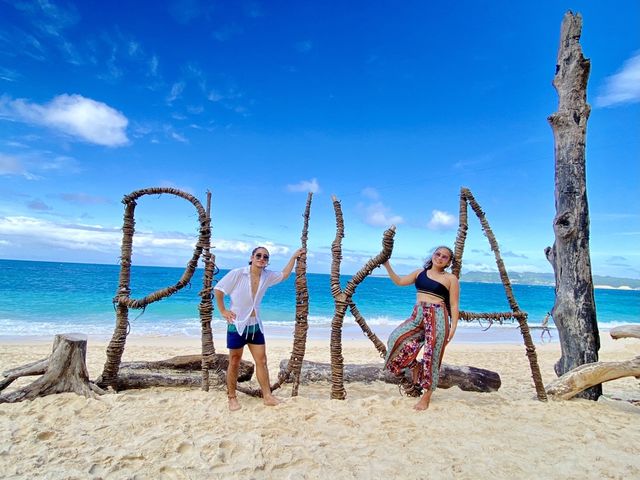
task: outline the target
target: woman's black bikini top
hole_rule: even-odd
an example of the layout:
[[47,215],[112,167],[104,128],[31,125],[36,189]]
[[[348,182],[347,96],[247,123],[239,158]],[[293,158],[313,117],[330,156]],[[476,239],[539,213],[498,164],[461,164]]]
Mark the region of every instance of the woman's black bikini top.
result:
[[432,279],[427,276],[427,269],[423,269],[417,276],[415,280],[415,286],[418,292],[432,295],[443,300],[446,306],[448,311],[450,311],[450,301],[449,290],[442,284]]

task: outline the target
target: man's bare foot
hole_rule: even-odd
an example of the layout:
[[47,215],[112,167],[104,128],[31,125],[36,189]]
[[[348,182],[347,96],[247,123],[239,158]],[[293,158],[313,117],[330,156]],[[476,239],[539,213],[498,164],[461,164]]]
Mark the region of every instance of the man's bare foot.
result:
[[263,397],[263,401],[264,405],[269,406],[274,406],[278,405],[283,402],[282,401],[276,397],[270,394]]
[[236,411],[241,409],[241,406],[238,401],[236,396],[231,396],[229,397],[228,398],[228,407],[230,411]]

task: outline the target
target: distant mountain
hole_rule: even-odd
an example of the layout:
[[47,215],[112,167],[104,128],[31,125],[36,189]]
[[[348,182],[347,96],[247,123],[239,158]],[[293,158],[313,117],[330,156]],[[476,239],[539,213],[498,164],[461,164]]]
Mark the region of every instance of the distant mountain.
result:
[[[555,279],[553,273],[515,272],[509,272],[509,278],[513,284],[540,285],[555,286]],[[640,279],[623,278],[606,276],[594,275],[593,280],[594,286],[615,288],[626,287],[633,289],[640,289]],[[497,272],[488,272],[471,271],[462,274],[461,281],[469,282],[488,283],[501,283],[500,277]]]

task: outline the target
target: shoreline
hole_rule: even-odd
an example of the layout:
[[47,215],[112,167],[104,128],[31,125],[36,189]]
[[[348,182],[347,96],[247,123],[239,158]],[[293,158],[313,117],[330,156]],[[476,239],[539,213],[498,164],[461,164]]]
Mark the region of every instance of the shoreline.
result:
[[[480,326],[459,325],[451,345],[461,343],[470,345],[493,344],[506,344],[523,345],[523,338],[517,325],[502,326],[496,325],[486,329]],[[8,335],[0,332],[0,345],[5,344],[15,345],[33,343],[42,343],[51,342],[56,334],[63,333],[79,333],[87,336],[90,342],[108,343],[113,334],[90,334],[80,331],[68,331],[62,330],[51,334],[25,335]],[[549,333],[544,333],[541,327],[529,325],[530,334],[535,345],[556,344],[559,340],[557,329],[553,325],[549,329]],[[139,333],[131,333],[127,338],[161,338],[172,339],[186,342],[193,341],[200,341],[200,331],[196,334],[174,333],[163,334],[143,332]],[[294,326],[270,325],[266,324],[265,329],[265,335],[267,342],[271,340],[283,341],[289,339],[293,340]],[[348,342],[368,339],[357,324],[344,324],[342,331],[342,342]],[[331,327],[315,327],[308,328],[307,335],[307,340],[325,341],[329,343],[331,336]],[[387,338],[396,325],[377,325],[372,330],[380,340],[386,343]],[[224,333],[214,330],[213,337],[217,349],[226,349],[226,337]],[[608,336],[609,328],[600,328],[601,337]]]

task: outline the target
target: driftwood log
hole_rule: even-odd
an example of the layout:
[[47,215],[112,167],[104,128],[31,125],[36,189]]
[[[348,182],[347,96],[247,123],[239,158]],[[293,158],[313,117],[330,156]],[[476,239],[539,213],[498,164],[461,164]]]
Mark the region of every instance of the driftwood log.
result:
[[624,326],[615,327],[610,330],[610,335],[613,339],[628,338],[640,338],[640,325],[622,325]]
[[[465,391],[486,392],[497,391],[501,385],[501,380],[499,374],[492,371],[469,366],[455,366],[442,363],[438,387],[446,389],[456,386]],[[403,380],[395,376],[388,371],[383,369],[380,364],[346,364],[344,367],[343,380],[347,382],[363,382],[367,383],[378,381],[395,384],[400,384]],[[326,363],[303,361],[300,377],[300,382],[305,383],[320,381],[330,381],[332,377],[331,365]],[[287,366],[287,360],[281,360],[280,365],[281,373]],[[407,374],[406,380],[411,381],[410,374]]]
[[3,390],[20,377],[28,376],[43,375],[46,371],[49,364],[49,357],[12,369],[7,370],[3,372],[4,379],[0,381],[0,391]]
[[[628,361],[614,362],[595,362],[582,365],[568,372],[548,385],[547,388],[547,393],[555,399],[562,399],[566,400],[593,386],[609,381],[629,376],[634,376],[640,379],[640,355]],[[610,329],[610,334],[613,339],[628,338],[640,338],[640,327],[633,325],[624,325]]]
[[86,366],[86,358],[87,336],[80,334],[59,334],[55,336],[51,356],[47,359],[43,360],[3,373],[7,378],[2,383],[2,390],[20,376],[43,374],[40,378],[23,388],[0,396],[0,403],[12,403],[58,393],[73,392],[88,397],[93,397],[97,394],[101,394],[105,392],[89,381],[88,372]]
[[640,355],[628,361],[612,362],[596,362],[582,365],[568,372],[547,386],[547,393],[554,399],[568,400],[586,389],[604,382],[614,380],[628,376],[634,376],[640,379]]
[[[560,376],[583,364],[597,362],[600,345],[596,315],[589,245],[589,215],[586,182],[586,163],[585,158],[587,121],[590,114],[590,107],[586,101],[586,92],[591,62],[584,57],[579,41],[582,29],[582,16],[567,11],[562,22],[560,43],[553,82],[559,98],[558,111],[551,115],[548,120],[553,130],[555,147],[555,197],[556,213],[553,223],[555,238],[553,246],[545,248],[545,253],[555,272],[556,297],[554,306],[551,312],[558,331],[561,350],[561,357],[555,365],[555,373]],[[597,384],[579,395],[595,401],[602,394],[602,388]]]
[[[116,391],[132,389],[139,389],[155,387],[200,387],[203,381],[202,372],[202,355],[184,355],[158,361],[149,361],[125,362],[121,363],[115,386]],[[228,367],[228,354],[217,354],[209,355],[209,373],[218,376],[219,384],[225,384],[225,373]],[[254,366],[252,362],[242,360],[240,365],[238,379],[239,383],[250,380],[254,372]],[[96,383],[100,383],[101,378],[97,378]]]

